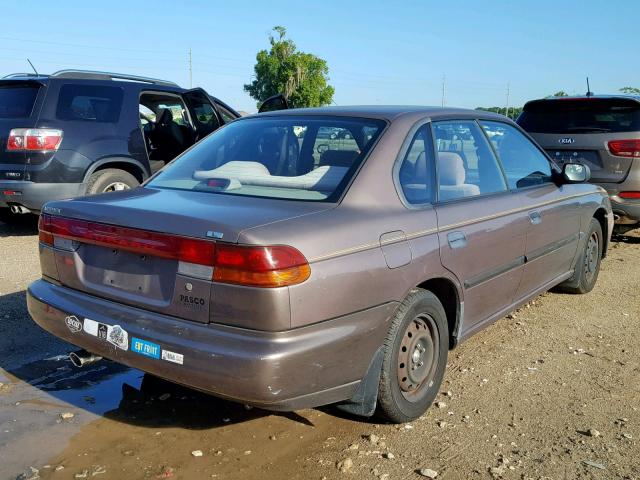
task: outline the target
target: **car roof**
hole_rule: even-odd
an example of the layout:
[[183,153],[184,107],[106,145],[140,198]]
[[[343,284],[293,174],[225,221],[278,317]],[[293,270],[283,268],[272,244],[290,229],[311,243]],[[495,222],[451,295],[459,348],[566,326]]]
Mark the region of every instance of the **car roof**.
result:
[[507,117],[490,112],[469,109],[446,107],[427,106],[395,105],[362,105],[360,106],[329,106],[325,107],[293,109],[274,111],[262,113],[252,116],[273,116],[306,115],[340,116],[361,117],[380,119],[389,121],[393,121],[402,116],[412,115],[418,117],[428,117],[432,118],[457,116],[505,120]]
[[525,103],[524,107],[526,108],[528,105],[536,103],[560,101],[575,100],[589,100],[593,99],[598,100],[629,100],[634,101],[640,103],[640,96],[636,95],[624,94],[601,94],[597,95],[589,95],[571,96],[555,97],[543,98],[531,100]]

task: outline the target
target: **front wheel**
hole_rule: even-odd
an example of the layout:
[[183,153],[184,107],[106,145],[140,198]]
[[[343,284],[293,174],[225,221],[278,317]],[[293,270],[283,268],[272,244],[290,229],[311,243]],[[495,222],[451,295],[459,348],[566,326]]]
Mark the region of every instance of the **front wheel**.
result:
[[87,194],[90,195],[105,193],[129,189],[134,188],[140,184],[134,176],[127,172],[119,169],[104,169],[93,173],[90,177],[87,186]]
[[447,360],[449,341],[448,326],[445,311],[437,297],[429,291],[414,288],[401,304],[393,318],[384,346],[383,362],[378,394],[378,413],[392,422],[401,423],[411,421],[421,416],[429,407],[437,396],[444,374]]
[[573,277],[566,282],[560,285],[562,289],[571,293],[577,293],[582,294],[590,292],[595,286],[599,273],[603,248],[603,237],[601,225],[597,219],[592,218],[589,227],[585,244],[576,264]]

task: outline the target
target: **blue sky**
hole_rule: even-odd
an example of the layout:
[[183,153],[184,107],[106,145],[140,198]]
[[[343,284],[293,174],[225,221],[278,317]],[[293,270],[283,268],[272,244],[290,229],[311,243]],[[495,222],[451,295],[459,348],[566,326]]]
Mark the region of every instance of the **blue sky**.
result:
[[562,90],[572,93],[585,93],[585,77],[589,75],[594,93],[611,93],[624,86],[640,86],[638,10],[636,0],[601,1],[545,0],[529,1],[411,1],[397,2],[369,0],[303,2],[299,1],[160,1],[40,2],[26,0],[2,4],[3,27],[0,31],[0,75],[29,70],[25,58],[30,58],[40,72],[48,73],[67,67],[121,72],[166,78],[188,87],[188,49],[193,51],[193,82],[241,110],[255,111],[255,102],[243,92],[243,84],[250,81],[257,51],[268,46],[268,34],[274,25],[284,25],[299,48],[328,60],[336,104],[407,104],[440,105],[442,97],[442,77],[446,77],[446,105],[466,107],[505,105],[507,84],[510,88],[510,105],[520,105],[527,100]]

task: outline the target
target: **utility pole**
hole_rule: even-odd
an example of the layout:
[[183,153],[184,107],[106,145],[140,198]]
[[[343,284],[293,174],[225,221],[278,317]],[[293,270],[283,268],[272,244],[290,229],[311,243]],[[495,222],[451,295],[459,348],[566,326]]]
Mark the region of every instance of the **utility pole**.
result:
[[510,89],[510,85],[511,84],[507,83],[506,94],[506,101],[505,116],[509,117],[509,103]]
[[445,75],[443,75],[442,84],[442,95],[441,106],[444,107],[446,103],[446,79]]
[[192,83],[192,51],[190,47],[189,52],[189,82],[190,88],[193,88]]

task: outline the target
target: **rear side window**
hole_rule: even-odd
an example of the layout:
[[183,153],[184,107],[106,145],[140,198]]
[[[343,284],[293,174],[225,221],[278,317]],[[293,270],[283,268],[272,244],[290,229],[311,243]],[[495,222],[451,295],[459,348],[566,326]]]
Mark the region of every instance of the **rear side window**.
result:
[[551,182],[551,167],[548,160],[532,142],[514,127],[500,122],[479,121],[494,147],[505,171],[510,189],[522,188]]
[[573,133],[600,133],[636,131],[640,130],[640,103],[630,99],[613,99],[584,98],[578,99],[539,100],[528,103],[518,119],[518,124],[528,132],[568,134]]
[[433,122],[433,127],[436,144],[439,194],[439,200],[443,201],[507,191],[503,175],[498,163],[482,131],[475,121],[464,121]]
[[31,116],[35,101],[39,90],[39,86],[14,86],[0,86],[0,118],[8,119],[15,118],[27,118]]
[[56,113],[56,117],[61,120],[74,121],[84,121],[106,123],[114,123],[118,122],[122,105],[123,90],[119,87],[86,85],[67,84],[62,86],[60,89]]
[[407,202],[411,204],[422,204],[431,202],[433,192],[432,187],[435,183],[433,180],[433,168],[432,161],[433,151],[431,133],[427,125],[425,125],[418,130],[412,139],[410,145],[400,166],[398,173],[398,177],[401,189]]

